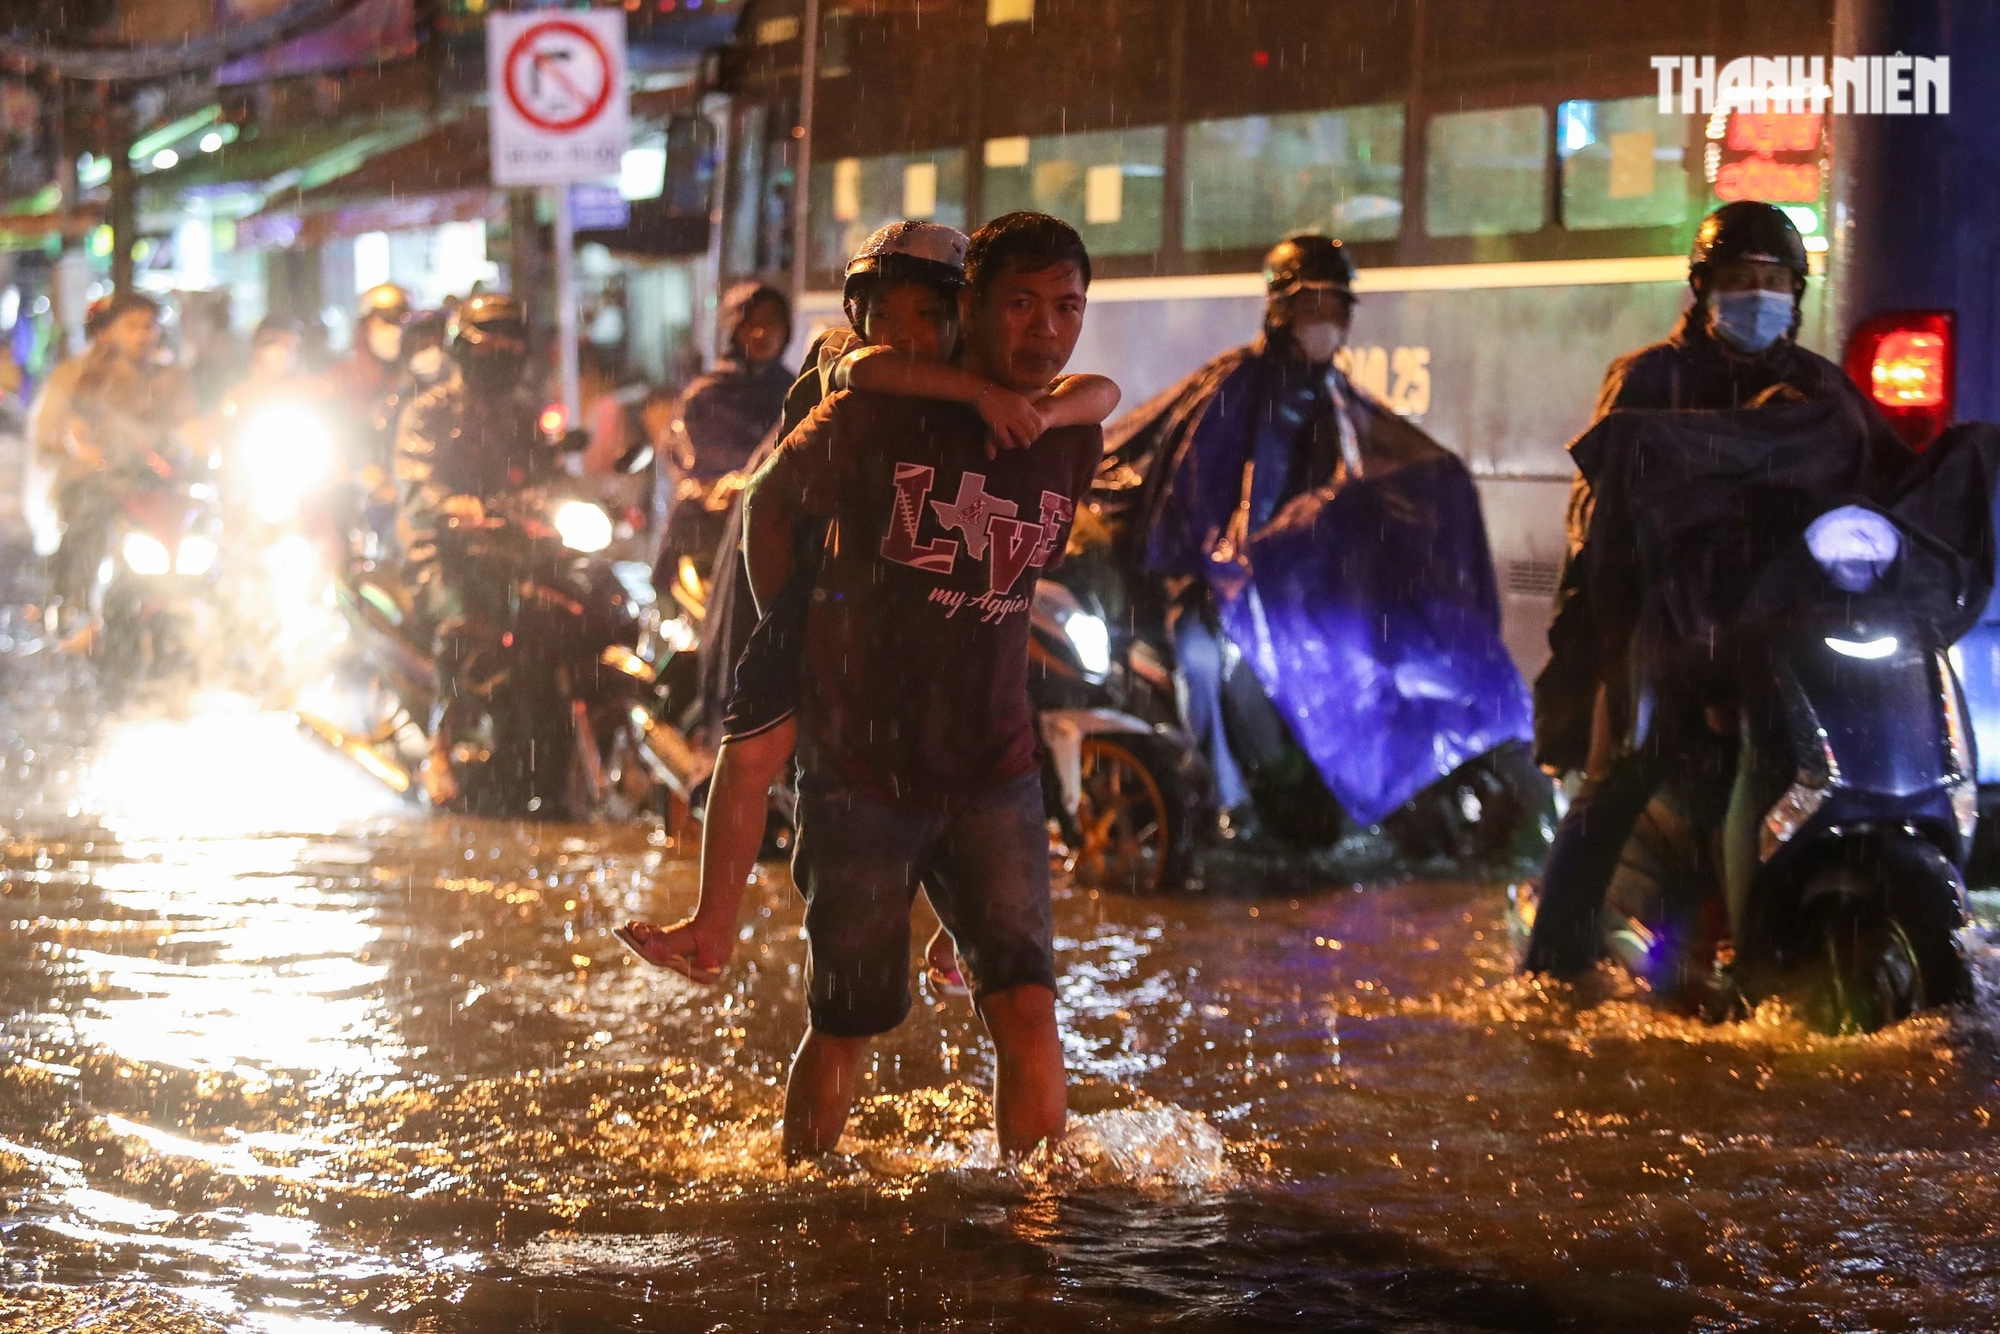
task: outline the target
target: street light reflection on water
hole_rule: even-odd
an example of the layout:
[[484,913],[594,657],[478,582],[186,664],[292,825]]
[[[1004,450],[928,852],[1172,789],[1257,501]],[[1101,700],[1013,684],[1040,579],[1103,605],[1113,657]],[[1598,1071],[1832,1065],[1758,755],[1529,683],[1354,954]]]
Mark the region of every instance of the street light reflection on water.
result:
[[[267,1082],[269,1071],[315,1071],[329,1075],[392,1075],[399,1067],[399,1043],[376,1015],[383,965],[360,962],[380,932],[367,899],[350,888],[328,888],[301,863],[341,861],[342,847],[315,841],[398,811],[394,796],[299,733],[287,714],[260,711],[239,696],[197,696],[186,716],[130,722],[110,732],[84,786],[85,798],[119,846],[121,859],[95,871],[106,905],[136,918],[174,922],[170,949],[140,956],[77,949],[70,956],[103,999],[75,1023],[81,1041],[127,1059],[175,1069],[228,1071],[251,1085]],[[357,868],[368,856],[358,843],[348,849]]]
[[881,1045],[841,1160],[788,1176],[775,1152],[782,1076],[801,1023],[804,955],[797,904],[780,867],[763,869],[726,984],[707,993],[630,963],[604,933],[627,915],[684,912],[694,895],[691,853],[655,831],[430,820],[278,716],[226,695],[91,726],[17,692],[0,729],[0,804],[18,811],[1,863],[0,1067],[0,1327],[207,1331],[1019,1327],[1063,1310],[1079,1328],[1644,1329],[1990,1327],[2000,1320],[1999,1044],[1983,1013],[1923,1019],[1870,1039],[1814,1038],[1777,1010],[1715,1028],[1661,1013],[1619,985],[1587,1004],[1513,977],[1502,886],[1452,883],[1274,888],[1257,897],[1132,899],[1058,889],[1060,991],[1077,1129],[1059,1150],[1017,1169],[993,1163],[985,1095],[991,1051],[965,1005],[921,996],[908,1024]]

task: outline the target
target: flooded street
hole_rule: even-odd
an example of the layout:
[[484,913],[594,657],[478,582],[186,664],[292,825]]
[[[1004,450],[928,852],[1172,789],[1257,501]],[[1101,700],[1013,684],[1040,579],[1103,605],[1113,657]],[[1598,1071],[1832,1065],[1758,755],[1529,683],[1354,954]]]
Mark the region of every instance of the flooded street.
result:
[[[992,1052],[964,1002],[925,999],[877,1060],[841,1164],[787,1176],[776,1151],[782,1076],[803,1024],[801,913],[780,867],[766,867],[726,984],[708,993],[636,965],[605,933],[629,915],[685,912],[696,890],[691,850],[642,831],[426,820],[273,715],[227,695],[91,723],[89,691],[18,664],[5,667],[0,1092],[4,1328],[138,1331],[1008,1329],[1123,1330],[1976,1329],[2000,1324],[2000,1047],[1988,1014],[1927,1018],[1868,1040],[1812,1038],[1780,1014],[1710,1029],[1614,996],[1586,1008],[1513,979],[1501,884],[1330,885],[1298,897],[1136,900],[1057,891],[1058,960],[1076,1128],[1062,1150],[1014,1171],[994,1169],[985,1095]],[[1981,944],[1982,987],[2000,972]]]

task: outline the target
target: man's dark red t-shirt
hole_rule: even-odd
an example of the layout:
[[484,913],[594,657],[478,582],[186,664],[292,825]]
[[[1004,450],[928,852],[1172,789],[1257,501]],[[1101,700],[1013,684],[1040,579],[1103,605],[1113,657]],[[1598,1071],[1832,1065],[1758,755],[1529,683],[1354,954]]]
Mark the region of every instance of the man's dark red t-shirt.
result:
[[799,708],[800,756],[808,779],[828,779],[904,808],[946,812],[1035,769],[1037,736],[1027,688],[1030,614],[1036,579],[1060,563],[1077,502],[1085,496],[1103,451],[1098,427],[1068,427],[1048,432],[1029,448],[985,456],[986,426],[972,408],[954,403],[851,390],[826,398],[780,447],[761,483],[798,497],[807,513],[833,522],[807,628],[805,676]]

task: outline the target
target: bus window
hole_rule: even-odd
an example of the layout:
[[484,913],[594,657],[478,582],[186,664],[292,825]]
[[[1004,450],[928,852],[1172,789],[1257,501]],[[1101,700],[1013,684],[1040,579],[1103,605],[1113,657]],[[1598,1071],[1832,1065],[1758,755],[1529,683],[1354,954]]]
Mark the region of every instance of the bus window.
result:
[[1186,129],[1184,245],[1189,250],[1227,250],[1265,246],[1289,231],[1317,228],[1351,241],[1395,238],[1400,228],[1404,110],[1399,104],[1299,114],[1261,115],[1191,122]]
[[933,152],[843,158],[813,165],[809,205],[811,216],[811,262],[814,273],[839,275],[853,253],[874,230],[890,222],[907,218],[940,222],[963,230],[966,226],[964,153],[960,149]]
[[1660,115],[1654,95],[1600,101],[1566,101],[1557,108],[1557,146],[1562,172],[1562,223],[1573,230],[1670,225],[1682,223],[1689,210],[1689,182],[1686,154],[1688,118],[1680,114]]
[[1155,251],[1161,244],[1166,131],[1162,126],[1079,133],[1062,136],[1024,136],[987,139],[984,146],[983,211],[989,219],[1016,210],[1037,210],[1058,216],[1076,226],[1092,254],[1123,255]]
[[1518,106],[1435,115],[1426,126],[1425,219],[1427,234],[1436,237],[1504,235],[1538,231],[1547,223],[1548,116],[1543,106]]

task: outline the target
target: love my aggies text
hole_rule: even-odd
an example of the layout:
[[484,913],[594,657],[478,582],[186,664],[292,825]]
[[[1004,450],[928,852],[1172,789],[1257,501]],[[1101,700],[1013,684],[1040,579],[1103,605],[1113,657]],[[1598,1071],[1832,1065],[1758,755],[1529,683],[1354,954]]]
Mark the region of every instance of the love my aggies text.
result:
[[[965,589],[933,588],[928,603],[945,608],[948,619],[970,606],[988,623],[1029,608],[1030,594],[1010,592],[1025,570],[1045,567],[1075,509],[1070,498],[1043,489],[1036,521],[1019,520],[1017,502],[986,493],[986,474],[963,472],[955,501],[928,500],[936,479],[935,467],[898,461],[893,473],[894,503],[888,527],[879,549],[882,558],[942,576],[952,574],[961,553],[987,563],[988,587],[976,595]],[[926,501],[940,527],[962,534],[962,541],[948,536],[919,541]]]

